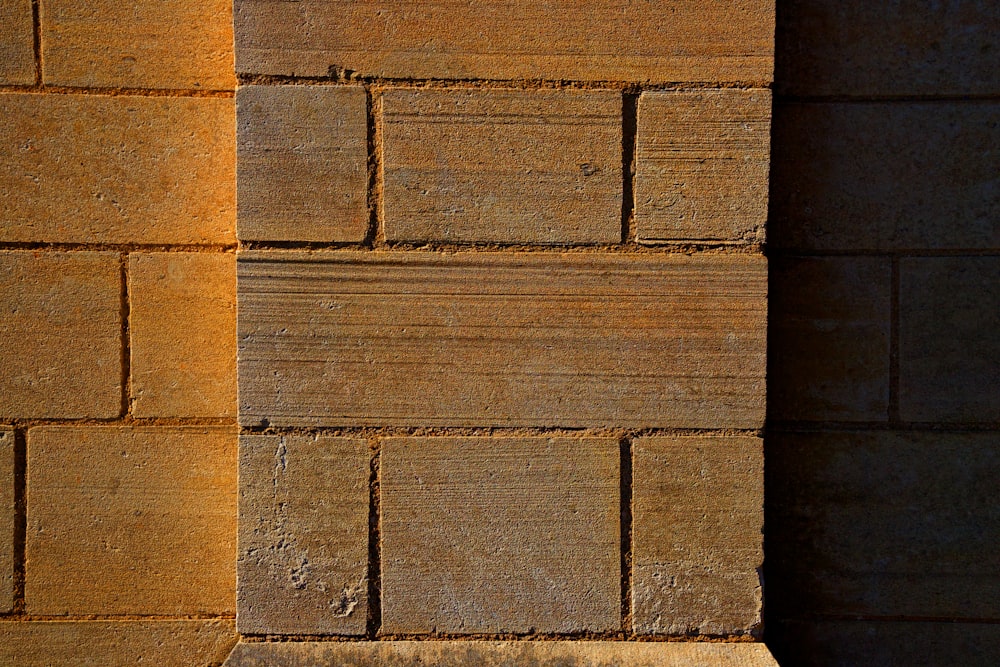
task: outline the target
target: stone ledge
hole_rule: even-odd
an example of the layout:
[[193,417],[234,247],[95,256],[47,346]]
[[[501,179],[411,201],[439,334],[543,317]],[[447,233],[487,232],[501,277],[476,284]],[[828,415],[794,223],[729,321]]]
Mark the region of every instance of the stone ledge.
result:
[[253,642],[237,644],[223,667],[455,667],[469,665],[485,667],[531,666],[544,667],[608,667],[613,666],[654,667],[778,667],[765,645],[760,643],[565,641],[426,641],[346,642]]

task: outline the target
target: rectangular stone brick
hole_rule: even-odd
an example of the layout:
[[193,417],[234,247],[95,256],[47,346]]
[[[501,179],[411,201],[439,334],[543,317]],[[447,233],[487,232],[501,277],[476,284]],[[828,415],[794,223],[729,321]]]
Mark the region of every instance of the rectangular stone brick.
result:
[[236,303],[235,256],[231,254],[174,253],[132,254],[129,258],[130,332],[132,413],[135,417],[227,417],[236,415]]
[[35,83],[36,73],[34,50],[34,33],[31,0],[4,0],[0,5],[0,84],[29,85]]
[[875,432],[779,433],[769,436],[767,466],[768,604],[772,614],[785,615],[812,614],[941,618],[997,618],[1000,613],[1000,556],[995,546],[1000,538],[1000,510],[996,502],[996,481],[1000,475],[1000,435],[996,432]]
[[366,632],[367,606],[370,453],[364,439],[297,436],[242,436],[240,442],[239,546],[237,615],[239,631],[244,634],[334,634],[357,635]]
[[36,427],[28,431],[28,480],[26,608],[31,615],[181,615],[233,613],[235,604],[236,504],[236,433],[229,427]]
[[635,667],[777,667],[766,646],[758,643],[575,641],[450,641],[313,642],[268,642],[238,643],[224,667],[301,667],[305,665],[350,665],[354,667],[398,667],[402,665],[432,665],[436,667],[508,667],[512,665],[527,667],[602,667],[622,665]]
[[1000,224],[995,213],[1000,207],[1000,151],[994,150],[1000,114],[1000,102],[934,102],[918,103],[809,103],[780,105],[775,109],[769,244],[781,248],[820,250],[889,250],[965,248],[982,249],[1000,248]]
[[40,3],[41,39],[45,83],[66,86],[232,90],[236,84],[233,68],[233,37],[230,0],[169,1],[139,0],[102,0],[82,3],[75,0],[46,0]]
[[771,81],[773,69],[774,0],[743,0],[736,2],[689,0],[667,3],[645,3],[639,8],[624,0],[560,0],[540,4],[532,0],[470,5],[419,0],[379,2],[306,0],[295,4],[273,0],[236,0],[235,15],[238,72],[326,77],[331,71],[392,78],[618,80],[648,82],[711,81]]
[[771,104],[770,90],[723,90],[647,92],[640,96],[638,104],[635,169],[635,221],[638,241],[693,240],[720,240],[756,243],[764,241],[767,214]]
[[783,94],[810,95],[904,96],[909,95],[994,95],[1000,92],[1000,69],[996,55],[1000,47],[1000,4],[986,0],[955,0],[946,3],[922,2],[915,4],[858,0],[784,0],[778,13],[776,63],[778,88]]
[[369,217],[367,199],[368,163],[366,94],[361,86],[252,86],[241,87],[237,94],[238,179],[237,183],[238,233],[241,240],[346,242],[361,242],[366,236]]
[[976,257],[906,258],[900,261],[900,413],[903,420],[916,422],[1000,423],[1000,339],[996,336],[1000,328],[1000,257]]
[[411,89],[387,91],[384,95],[384,186],[385,232],[388,240],[517,243],[614,243],[622,241],[622,97],[617,91],[548,90],[455,90]]
[[770,348],[778,351],[769,358],[768,414],[775,419],[797,421],[887,421],[889,414],[891,300],[892,282],[891,261],[887,258],[861,257],[781,257],[770,261]]
[[15,436],[13,430],[0,430],[0,482],[0,614],[12,611],[14,603],[14,573],[15,529],[14,525],[15,509],[14,487],[15,483],[15,455],[14,446]]
[[389,634],[618,631],[621,624],[619,462],[619,444],[611,438],[413,438],[387,438],[382,444],[380,490],[381,505],[382,631]]
[[0,356],[0,417],[28,419],[37,418],[110,418],[120,415],[122,386],[121,367],[122,346],[120,261],[117,253],[0,251],[0,306],[4,315],[0,320],[0,340],[5,341],[5,351]]
[[169,244],[229,243],[234,241],[234,134],[232,99],[8,93],[0,95],[0,116],[8,120],[0,126],[0,190],[8,195],[0,199],[0,240],[72,243],[130,243]]
[[250,252],[238,260],[240,421],[247,426],[268,423],[275,425],[578,426],[757,428],[763,421],[766,261],[758,256],[719,254],[693,256],[657,254],[456,253]]
[[642,437],[633,443],[632,554],[633,569],[632,624],[638,634],[703,635],[742,635],[757,632],[761,622],[761,586],[758,572],[763,560],[763,441],[754,437],[689,436],[685,437]]
[[0,663],[25,667],[50,667],[54,665],[125,667],[152,665],[159,667],[211,667],[225,660],[237,638],[233,622],[229,620],[136,620],[102,621],[17,621],[0,621]]

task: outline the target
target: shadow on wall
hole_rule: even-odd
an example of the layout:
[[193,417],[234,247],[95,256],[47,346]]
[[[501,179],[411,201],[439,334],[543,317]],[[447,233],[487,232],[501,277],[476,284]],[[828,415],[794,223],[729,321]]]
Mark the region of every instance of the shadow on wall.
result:
[[768,423],[766,442],[766,641],[782,665],[1000,665],[1000,519],[1000,336],[1000,201],[1000,3],[981,1],[874,3],[857,0],[779,0],[769,236],[770,282]]

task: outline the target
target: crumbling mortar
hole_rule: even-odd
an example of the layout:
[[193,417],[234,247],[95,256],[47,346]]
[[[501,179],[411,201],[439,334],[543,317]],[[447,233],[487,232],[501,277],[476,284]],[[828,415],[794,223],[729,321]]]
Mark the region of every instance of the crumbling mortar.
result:
[[236,253],[237,244],[146,244],[124,243],[70,243],[48,242],[22,242],[0,241],[0,251],[10,251],[14,250],[29,251],[76,252],[162,253],[167,252],[190,253]]
[[602,244],[570,244],[474,243],[463,244],[431,242],[417,243],[377,241],[370,245],[362,243],[284,242],[240,241],[239,252],[262,250],[291,250],[303,252],[355,252],[369,250],[375,252],[422,252],[447,254],[466,253],[528,252],[542,254],[636,254],[649,255],[682,254],[686,255],[703,254],[763,255],[763,244],[725,241],[698,241],[680,240],[671,242]]
[[0,85],[0,93],[42,94],[59,95],[77,95],[119,97],[123,96],[136,97],[206,98],[221,98],[226,99],[235,97],[235,90],[166,89],[129,88],[123,87],[94,87],[55,85],[45,84],[39,81],[34,84],[26,85],[18,85],[14,84]]
[[269,425],[264,427],[243,427],[240,432],[245,435],[303,436],[308,437],[360,437],[372,439],[403,436],[416,437],[524,437],[611,438],[619,440],[653,436],[696,437],[707,436],[730,437],[750,436],[759,437],[763,434],[760,429],[634,428],[586,427],[573,428],[557,427],[422,427],[395,427],[391,426],[371,427],[279,427]]

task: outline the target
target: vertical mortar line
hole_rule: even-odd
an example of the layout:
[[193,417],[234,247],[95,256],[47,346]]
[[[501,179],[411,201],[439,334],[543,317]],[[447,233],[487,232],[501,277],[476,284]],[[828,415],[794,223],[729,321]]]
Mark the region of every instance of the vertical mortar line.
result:
[[632,456],[632,438],[626,435],[619,440],[620,456],[620,543],[621,565],[621,610],[622,630],[626,638],[630,637],[633,633],[631,609],[632,605],[632,525],[633,521],[632,502],[633,469]]
[[25,614],[26,540],[27,516],[27,456],[26,431],[21,429],[14,429],[14,470],[13,489],[14,493],[13,576],[13,613],[20,615]]
[[630,243],[636,240],[634,191],[636,146],[637,138],[637,110],[639,95],[639,90],[624,90],[622,97],[622,175],[623,181],[622,188],[621,237],[622,243]]
[[130,315],[129,264],[129,255],[127,251],[123,251],[120,256],[121,287],[120,297],[121,341],[120,345],[121,353],[121,397],[120,418],[127,419],[131,416],[132,398],[131,375]]
[[43,84],[42,71],[41,32],[40,4],[40,0],[31,0],[33,36],[33,50],[35,70],[35,86],[40,88]]
[[367,170],[368,174],[367,193],[367,204],[369,216],[367,233],[363,244],[370,248],[384,244],[385,239],[383,219],[383,182],[382,137],[382,102],[381,89],[365,84],[367,119]]
[[894,255],[891,259],[890,318],[890,329],[889,410],[888,419],[891,424],[899,424],[901,420],[900,411],[900,313],[900,259]]
[[381,525],[380,492],[381,441],[375,436],[369,442],[371,452],[370,465],[369,488],[368,556],[368,567],[367,590],[368,608],[365,637],[369,641],[377,640],[381,627],[381,568],[380,535]]

